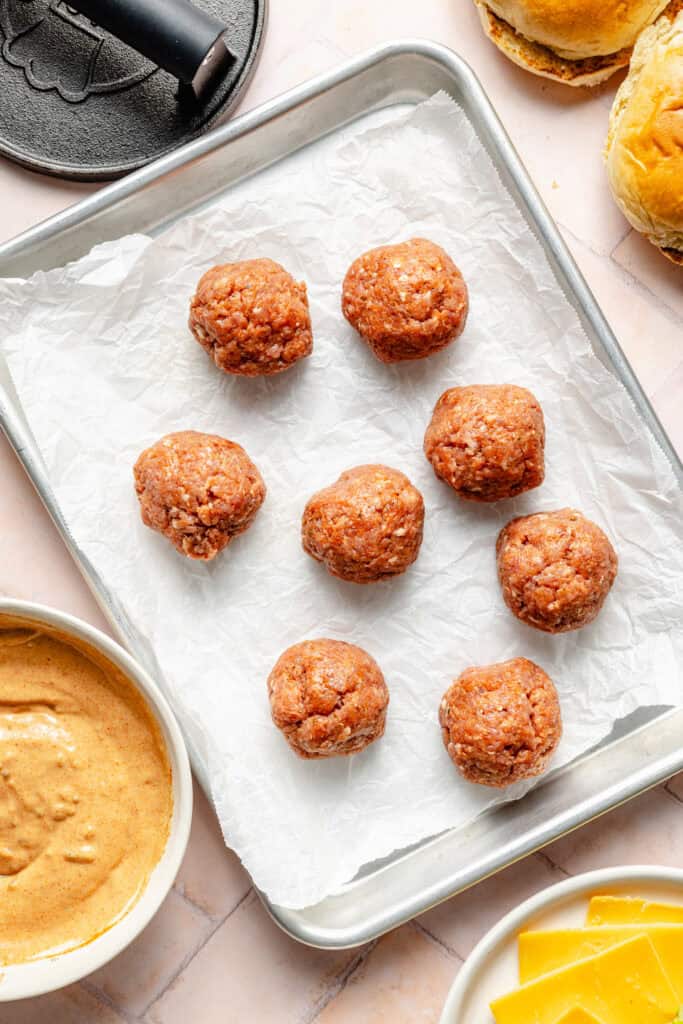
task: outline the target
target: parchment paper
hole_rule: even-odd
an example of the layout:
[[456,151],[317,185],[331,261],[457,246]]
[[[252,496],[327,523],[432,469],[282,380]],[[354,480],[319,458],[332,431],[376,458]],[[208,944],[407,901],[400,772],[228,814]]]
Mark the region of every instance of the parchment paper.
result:
[[[438,700],[452,678],[467,666],[523,655],[536,660],[557,681],[566,731],[554,765],[565,763],[607,735],[615,721],[642,705],[673,705],[681,701],[683,538],[680,502],[672,470],[636,415],[627,393],[595,358],[542,253],[463,113],[442,95],[381,127],[347,133],[344,143],[310,150],[154,239],[137,236],[101,246],[75,265],[0,286],[3,351],[73,536],[154,648],[180,719],[200,737],[225,838],[272,901],[292,908],[312,904],[351,878],[361,864],[469,819],[493,803],[496,795],[461,781],[446,756],[437,722]],[[192,563],[140,523],[131,468],[139,452],[165,432],[188,428],[215,432],[241,442],[265,475],[269,495],[253,527],[211,565]],[[340,284],[350,260],[369,246],[424,235],[443,245],[460,265],[471,291],[471,314],[463,337],[445,353],[422,362],[386,367],[376,361],[340,315]],[[542,488],[511,502],[484,508],[462,503],[435,477],[420,448],[434,402],[447,386],[512,381],[534,389],[547,420],[547,478]],[[517,622],[504,607],[495,578],[494,547],[497,532],[513,514],[575,505],[603,526],[616,543],[620,575],[601,615],[592,626],[566,636],[545,636]],[[315,355],[296,368],[271,380],[233,380],[217,371],[186,329],[188,303],[198,277],[211,264],[258,255],[269,255],[308,282],[315,336]],[[392,695],[386,736],[360,756],[317,763],[298,761],[270,721],[265,678],[286,646],[316,635],[343,638],[369,649],[384,670]],[[407,472],[426,497],[425,541],[417,565],[395,581],[360,587],[334,580],[300,550],[299,521],[307,496],[354,464],[383,461]]]

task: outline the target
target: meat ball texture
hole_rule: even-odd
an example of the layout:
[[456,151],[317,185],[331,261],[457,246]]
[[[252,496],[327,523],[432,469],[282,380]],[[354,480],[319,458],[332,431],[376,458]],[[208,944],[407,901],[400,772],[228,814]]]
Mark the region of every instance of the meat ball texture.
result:
[[383,465],[363,465],[344,471],[336,482],[313,495],[306,505],[302,519],[302,541],[304,550],[316,560],[322,562],[333,576],[355,583],[370,583],[401,574],[416,560],[422,542],[424,519],[424,502],[421,494],[403,473]]
[[344,316],[368,344],[377,358],[386,364],[423,358],[441,350],[458,337],[464,328],[468,311],[468,291],[458,267],[441,247],[425,239],[417,238],[399,244],[382,246],[366,252],[353,262],[343,282],[342,307]]
[[558,511],[538,513],[513,519],[500,533],[496,548],[499,579],[506,604],[517,618],[529,625],[549,633],[559,633],[578,629],[592,622],[599,613],[617,575],[618,558],[606,534],[594,523],[573,508]]
[[439,717],[444,744],[451,760],[464,778],[471,782],[492,787],[502,788],[524,779],[535,777],[544,772],[560,740],[562,731],[560,706],[555,686],[547,674],[533,662],[524,658],[516,658],[502,663],[466,669],[446,692],[440,704]]
[[135,485],[144,524],[167,537],[180,553],[194,559],[211,560],[237,536],[249,528],[266,495],[266,487],[258,470],[241,446],[218,436],[189,430],[168,434],[140,454],[134,468]]
[[209,354],[220,369],[227,373],[251,377],[278,374],[311,353],[313,344],[306,285],[296,281],[281,265],[271,259],[261,258],[216,266],[205,273],[200,280],[190,306],[189,327],[195,338]]
[[273,720],[297,755],[306,759],[321,758],[358,753],[384,734],[389,694],[382,672],[372,657],[361,648],[349,643],[328,639],[316,639],[295,644],[282,654],[268,677],[268,690]]
[[544,478],[545,427],[543,414],[539,403],[529,390],[513,385],[473,385],[448,389],[438,400],[424,439],[424,451],[437,476],[451,486],[460,498],[473,501],[491,502],[509,498],[541,485]]

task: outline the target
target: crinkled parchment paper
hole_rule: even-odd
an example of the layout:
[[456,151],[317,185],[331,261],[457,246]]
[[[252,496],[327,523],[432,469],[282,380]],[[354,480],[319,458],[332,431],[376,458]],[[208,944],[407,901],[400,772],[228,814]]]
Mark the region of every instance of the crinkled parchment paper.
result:
[[[628,395],[595,358],[541,251],[462,112],[441,95],[383,126],[350,132],[342,143],[308,151],[154,239],[138,236],[102,245],[75,265],[0,286],[3,349],[54,489],[75,538],[155,652],[179,716],[199,736],[225,838],[272,901],[292,908],[312,904],[351,878],[361,864],[472,818],[495,801],[496,795],[461,781],[445,755],[437,722],[438,698],[464,667],[523,655],[538,661],[557,682],[566,732],[554,764],[564,764],[608,734],[614,722],[640,706],[676,704],[681,701],[683,538],[680,501],[671,468],[637,417]],[[188,428],[219,433],[242,443],[263,472],[269,495],[253,527],[209,566],[185,560],[161,537],[141,526],[131,469],[140,450],[168,431]],[[376,362],[340,315],[340,285],[350,260],[369,246],[425,235],[450,251],[471,287],[471,313],[464,335],[447,352],[421,362],[388,367]],[[542,487],[519,499],[485,508],[462,503],[435,478],[421,451],[422,437],[436,399],[448,385],[511,381],[534,389],[547,419],[547,479]],[[518,623],[503,605],[496,579],[493,548],[498,530],[512,515],[570,505],[582,510],[604,527],[617,546],[621,572],[596,623],[569,635],[545,636]],[[274,380],[233,380],[218,371],[186,330],[188,303],[199,275],[213,263],[269,255],[308,282],[315,336],[314,356]],[[360,756],[317,763],[298,761],[270,721],[265,679],[283,648],[316,635],[346,639],[369,649],[383,669],[392,694],[386,736]],[[298,526],[306,497],[350,466],[377,460],[405,470],[426,497],[425,541],[417,564],[400,579],[365,587],[336,581],[301,551]]]

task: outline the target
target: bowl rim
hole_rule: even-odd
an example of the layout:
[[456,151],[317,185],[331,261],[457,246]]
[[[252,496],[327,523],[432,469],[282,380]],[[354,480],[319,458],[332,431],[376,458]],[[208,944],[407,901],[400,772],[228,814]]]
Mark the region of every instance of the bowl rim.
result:
[[39,996],[77,982],[109,962],[129,945],[149,923],[170,891],[183,859],[189,838],[193,803],[192,775],[185,743],[173,711],[156,683],[145,669],[118,643],[99,629],[68,613],[43,604],[0,596],[0,617],[12,615],[57,629],[94,648],[122,672],[143,697],[161,731],[171,768],[173,809],[168,838],[162,855],[138,898],[109,928],[81,946],[65,952],[18,964],[0,966],[0,1003]]
[[506,914],[485,934],[469,955],[457,974],[448,994],[438,1024],[460,1024],[460,1016],[471,985],[486,962],[495,955],[501,943],[523,926],[527,919],[571,897],[576,897],[602,887],[638,883],[646,884],[667,883],[679,884],[683,889],[683,868],[668,867],[661,865],[627,865],[596,869],[573,876],[552,885],[531,896]]

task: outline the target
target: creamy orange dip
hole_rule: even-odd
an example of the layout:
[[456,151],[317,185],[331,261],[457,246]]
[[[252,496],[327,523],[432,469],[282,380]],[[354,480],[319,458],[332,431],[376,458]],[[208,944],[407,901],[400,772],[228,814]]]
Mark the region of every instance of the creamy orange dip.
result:
[[95,652],[53,632],[37,632],[6,619],[0,622],[0,964],[13,964],[83,945],[111,926],[135,902],[163,852],[168,836],[172,810],[171,770],[160,731],[144,700],[122,673]]

